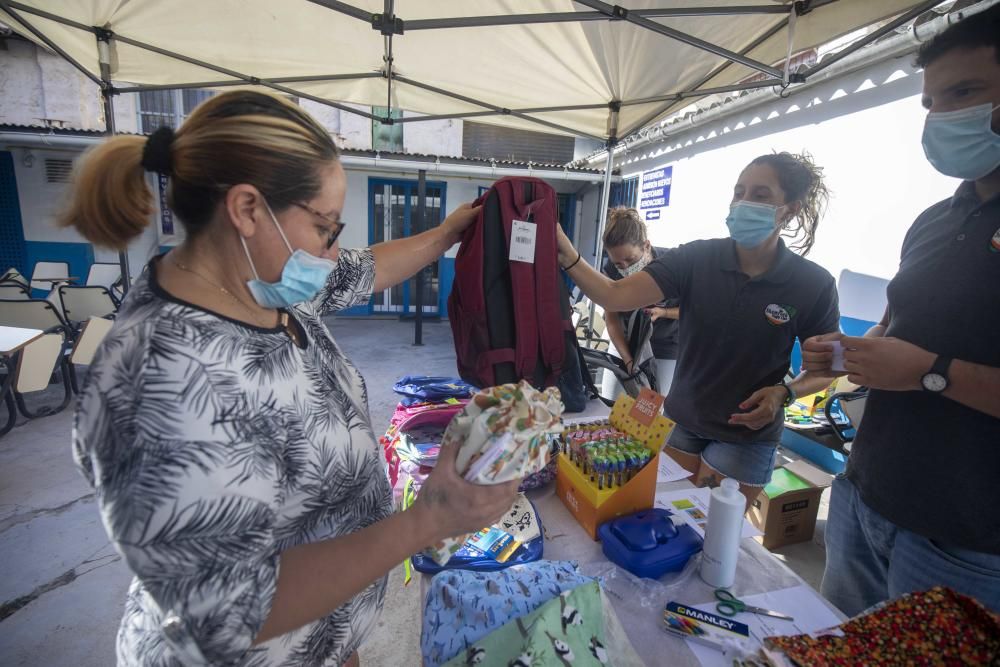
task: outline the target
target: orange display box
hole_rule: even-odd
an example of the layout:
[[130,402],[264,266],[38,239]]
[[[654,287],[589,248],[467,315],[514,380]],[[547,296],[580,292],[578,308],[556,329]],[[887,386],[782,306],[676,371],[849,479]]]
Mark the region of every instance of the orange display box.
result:
[[635,402],[633,398],[623,395],[617,399],[609,419],[612,426],[634,438],[653,452],[653,457],[641,471],[625,484],[615,488],[599,490],[565,454],[559,453],[557,464],[556,493],[570,512],[593,539],[597,539],[597,528],[602,524],[617,517],[653,507],[658,473],[658,454],[675,425],[672,421],[658,414],[647,427],[630,415]]

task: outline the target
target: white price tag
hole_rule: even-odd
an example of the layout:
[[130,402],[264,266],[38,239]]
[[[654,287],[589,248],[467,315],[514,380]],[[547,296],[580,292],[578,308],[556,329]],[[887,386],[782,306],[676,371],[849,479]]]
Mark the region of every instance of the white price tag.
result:
[[531,263],[534,263],[535,256],[536,234],[536,224],[529,222],[517,220],[512,221],[510,248],[509,260]]

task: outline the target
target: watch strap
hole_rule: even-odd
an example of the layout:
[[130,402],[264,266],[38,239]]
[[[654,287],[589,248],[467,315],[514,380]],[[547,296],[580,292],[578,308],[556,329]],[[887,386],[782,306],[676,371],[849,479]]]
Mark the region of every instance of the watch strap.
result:
[[788,407],[795,401],[797,397],[795,392],[788,382],[783,381],[778,384],[784,388],[787,394],[786,398],[783,404],[784,407]]
[[950,381],[949,374],[950,366],[953,360],[952,358],[942,355],[938,355],[933,364],[930,370],[930,373],[934,373],[944,377],[946,381]]

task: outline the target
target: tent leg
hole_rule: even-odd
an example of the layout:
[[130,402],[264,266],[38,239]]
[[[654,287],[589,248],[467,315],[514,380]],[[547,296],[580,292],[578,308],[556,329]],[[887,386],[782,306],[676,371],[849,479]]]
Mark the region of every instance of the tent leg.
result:
[[[414,346],[422,346],[423,304],[424,278],[425,267],[421,267],[416,274],[416,311],[414,325]],[[418,175],[418,203],[416,221],[414,232],[418,234],[423,232],[426,228],[426,170],[419,170]]]
[[[114,93],[110,71],[110,37],[99,33],[97,36],[102,86],[101,90],[106,126],[106,136],[114,136],[116,132],[113,97]],[[123,299],[130,288],[130,273],[127,249],[119,252],[119,262],[121,274],[122,295]]]
[[[614,154],[614,140],[608,140],[608,155],[606,164],[599,211],[599,221],[596,240],[595,265],[596,270],[602,271],[601,263],[603,251],[603,236],[607,219]],[[591,298],[589,313],[587,340],[588,348],[592,339],[596,305]]]

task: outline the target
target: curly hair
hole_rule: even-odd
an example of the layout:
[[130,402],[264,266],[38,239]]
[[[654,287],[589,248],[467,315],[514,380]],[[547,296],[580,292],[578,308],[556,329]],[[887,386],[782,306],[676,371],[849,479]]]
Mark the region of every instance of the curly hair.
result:
[[757,157],[750,164],[765,164],[771,166],[777,174],[780,186],[784,190],[787,202],[800,202],[801,206],[797,213],[785,224],[782,234],[793,239],[789,246],[804,256],[812,249],[819,223],[829,200],[830,192],[824,181],[823,168],[816,165],[811,155],[806,152],[794,154],[783,151]]

